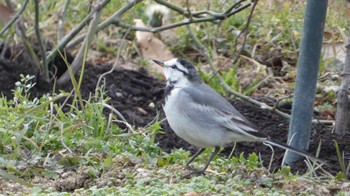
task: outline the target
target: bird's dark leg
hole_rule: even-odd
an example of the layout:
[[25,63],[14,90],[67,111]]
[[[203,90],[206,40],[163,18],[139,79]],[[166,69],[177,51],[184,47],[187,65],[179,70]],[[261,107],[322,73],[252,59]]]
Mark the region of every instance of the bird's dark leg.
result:
[[[215,147],[215,148],[214,152],[211,155],[207,163],[206,164],[201,170],[192,172],[192,173],[185,175],[184,178],[188,178],[192,176],[193,175],[203,175],[208,167],[210,163],[213,159],[219,152],[220,151],[220,147]],[[199,154],[201,153],[198,153],[199,151],[194,155]],[[204,151],[203,149],[202,153]]]
[[188,165],[196,159],[194,158],[197,158],[203,151],[204,153],[204,150],[206,149],[202,148],[198,150],[190,159],[186,164],[186,166],[187,168],[192,170],[192,168]]

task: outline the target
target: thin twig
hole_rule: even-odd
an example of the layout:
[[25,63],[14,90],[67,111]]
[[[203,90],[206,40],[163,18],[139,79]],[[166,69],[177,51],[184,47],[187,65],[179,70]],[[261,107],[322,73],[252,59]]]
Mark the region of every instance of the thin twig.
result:
[[290,94],[290,95],[283,97],[277,100],[273,107],[275,109],[277,109],[280,102],[286,99],[292,98],[293,96],[293,94]]
[[[26,31],[24,25],[19,18],[22,14],[26,7],[27,7],[28,2],[27,0],[18,14],[16,14],[14,18],[17,19],[18,19],[17,26],[19,28],[15,28],[15,33],[19,35],[21,38],[24,44],[26,50],[30,57],[29,63],[34,63],[40,71],[41,68],[40,63],[40,61],[37,55],[33,49],[30,42],[26,36]],[[14,14],[15,10],[12,4],[11,0],[6,0],[6,3],[12,14],[13,12]],[[10,21],[9,23],[11,23]]]
[[223,20],[241,11],[250,6],[250,3],[248,3],[237,9],[227,14],[220,15],[219,17],[214,17],[216,16],[211,17],[201,18],[195,18],[191,20],[183,20],[185,21],[175,23],[165,26],[153,28],[144,28],[131,25],[124,23],[120,21],[116,21],[115,25],[118,26],[126,28],[130,28],[132,30],[136,30],[141,31],[150,32],[154,33],[170,29],[177,27],[186,25],[190,24],[195,23],[209,22],[219,20]]
[[271,149],[271,156],[269,164],[267,169],[268,169],[269,172],[271,172],[271,169],[273,160],[275,153],[273,146],[269,144],[265,143],[262,143],[267,146]]
[[114,23],[114,21],[119,20],[120,16],[122,15],[135,6],[143,0],[135,0],[130,2],[122,8],[116,12],[110,17],[103,22],[99,25],[99,29],[103,29],[110,25]]
[[228,9],[227,10],[225,13],[229,13],[230,12],[234,9],[238,7],[245,1],[247,0],[241,0],[239,1],[234,4]]
[[186,12],[185,10],[170,3],[166,1],[160,0],[155,0],[155,2],[164,6],[165,6],[170,9],[177,12],[182,15],[186,16]]
[[[235,40],[235,47],[233,52],[231,53],[236,54],[236,55],[231,62],[231,64],[235,64],[238,60],[243,50],[246,43],[246,40],[248,33],[247,34],[248,29],[252,16],[252,14],[254,10],[258,0],[253,4],[250,14],[249,13],[247,21],[246,23],[242,30],[240,31]],[[214,73],[210,80],[219,73],[226,64],[227,63],[229,62],[229,59],[227,59]],[[238,41],[241,37],[243,34],[243,39],[242,44],[238,52],[237,51]],[[239,5],[243,2],[241,1],[239,2],[238,2],[233,6],[228,10],[235,8],[233,7]]]
[[[227,9],[224,13],[220,14],[212,14],[212,16],[208,17],[201,17],[190,20],[187,19],[181,22],[174,23],[166,26],[164,26],[153,28],[147,28],[139,27],[129,24],[123,22],[119,20],[119,17],[125,12],[133,6],[140,2],[140,0],[135,0],[127,5],[112,16],[100,24],[97,30],[98,31],[102,30],[103,29],[112,24],[121,27],[136,31],[140,31],[149,32],[155,33],[182,26],[194,23],[211,22],[213,22],[223,20],[247,8],[252,4],[250,3],[245,4],[238,8],[234,10],[231,9],[231,7],[229,8],[230,12],[226,13]],[[84,39],[84,35],[82,35],[77,38],[67,45],[68,49],[73,47],[78,44]],[[164,5],[170,8],[169,6],[175,6],[169,3],[165,3],[161,5]],[[189,14],[181,13],[182,14],[188,15]],[[160,2],[159,0],[155,2]]]
[[[253,5],[251,9],[251,11],[249,15],[248,16],[247,21],[245,25],[241,31],[240,31],[235,40],[235,47],[233,52],[231,53],[236,54],[235,57],[231,58],[234,59],[230,62],[232,62],[232,64],[238,63],[237,62],[244,48],[246,43],[246,39],[248,34],[248,28],[250,24],[253,12],[254,11],[257,4],[258,0],[256,0]],[[240,48],[238,52],[237,51],[238,42],[242,35],[243,35],[243,40]],[[214,75],[215,76],[225,65],[228,61],[228,60],[222,64],[223,65],[218,68],[220,69],[217,69]]]
[[[100,24],[98,27],[96,32],[100,32],[99,31],[104,29],[108,26],[114,23],[119,20],[119,17],[136,5],[143,0],[134,0],[126,5],[122,8],[116,12],[111,16]],[[69,43],[66,48],[69,49],[73,47],[78,44],[84,39],[85,35],[81,35],[74,40]]]
[[37,39],[39,43],[39,47],[41,52],[41,56],[42,62],[40,65],[43,76],[45,80],[45,81],[49,81],[49,73],[46,58],[46,50],[42,38],[41,40],[41,36],[39,24],[39,0],[34,0],[35,14],[35,23],[34,28]]
[[[225,81],[220,74],[216,74],[222,86],[230,93],[242,99],[252,103],[259,106],[260,108],[270,110],[268,111],[273,111],[281,116],[290,119],[290,115],[287,114],[266,104],[266,103],[261,102],[239,93],[231,88]],[[208,51],[205,47],[192,31],[191,28],[188,28],[189,32],[195,43],[200,49],[205,57],[207,58],[208,62],[208,63],[213,71],[216,72],[216,68],[215,67]],[[324,120],[320,120],[318,121],[316,120],[311,121],[316,124],[320,122],[323,124],[333,124],[334,122],[335,121]],[[250,16],[253,12],[258,1],[259,0],[256,0],[252,6]],[[239,50],[240,53],[243,50]],[[239,56],[239,53],[235,55]],[[247,30],[247,27],[244,28]]]
[[189,20],[192,21],[193,20],[193,16],[190,9],[189,0],[186,0],[186,4],[188,16]]
[[[101,75],[98,80],[95,88],[95,93],[97,96],[98,89],[100,85],[100,83],[102,79],[103,78],[107,75],[112,73],[114,71],[118,64],[119,56],[120,58],[121,49],[122,49],[125,42],[121,42],[121,43],[118,48],[117,54],[113,65],[111,69],[108,71],[102,74]],[[130,30],[128,28],[128,30],[124,35],[122,39],[123,40],[125,39],[128,34],[129,34]]]
[[7,51],[7,50],[9,47],[14,38],[13,34],[12,36],[11,34],[10,37],[6,38],[6,40],[1,52],[0,57],[0,59],[5,59],[5,55]]
[[[93,36],[95,36],[96,31],[99,20],[102,10],[103,9],[97,9],[99,8],[98,4],[92,12],[93,14],[94,12],[94,17],[92,22],[89,26],[88,33],[87,31],[87,36],[84,43],[81,47],[73,62],[71,66],[71,68],[73,75],[80,69],[82,65],[82,61],[85,60],[84,58],[93,39]],[[69,80],[70,76],[69,70],[66,70],[66,71],[57,81],[58,84],[62,84]]]
[[210,22],[212,21],[223,20],[241,11],[250,6],[250,4],[247,4],[234,11],[229,13],[230,14],[225,14],[225,16],[219,17],[215,17],[199,18],[190,20],[188,19],[181,22],[174,23],[166,26],[164,26],[153,28],[149,28],[139,27],[125,23],[120,21],[117,21],[113,24],[120,27],[129,28],[132,30],[142,31],[147,32],[156,33],[162,31],[163,31],[181,26],[187,25],[195,23]]
[[59,15],[58,30],[58,37],[57,35],[58,43],[63,38],[64,34],[64,26],[67,12],[69,4],[70,4],[71,0],[66,0],[64,7],[62,11]]
[[[118,48],[117,55],[115,59],[115,61],[111,69],[108,71],[102,74],[101,75],[99,78],[95,88],[95,95],[97,95],[98,88],[102,79],[103,78],[107,75],[112,73],[118,64],[118,60],[120,56],[121,50],[123,47],[123,43],[125,42],[121,42],[121,43]],[[128,127],[129,131],[129,133],[133,133],[134,131],[132,127],[127,121],[121,113],[115,108],[107,104],[102,104],[106,107],[111,110],[116,114],[118,115],[118,116],[124,124]],[[125,39],[128,34],[129,34],[130,30],[128,28],[128,30],[124,35],[122,39],[123,40]]]
[[253,13],[258,2],[258,0],[257,0],[253,3],[250,14],[249,13],[248,18],[246,24],[242,30],[238,35],[235,41],[235,45],[237,46],[238,41],[242,34],[243,34],[243,37],[242,46],[241,46],[239,51],[237,52],[236,52],[237,48],[234,49],[233,53],[236,53],[236,56],[237,57],[233,58],[233,64],[236,63],[245,46],[248,32],[248,30],[253,14]]
[[111,0],[104,0],[98,4],[95,8],[95,10],[89,13],[80,24],[77,25],[70,33],[66,35],[62,38],[60,43],[54,47],[47,57],[47,62],[50,63],[56,56],[58,52],[59,51],[63,49],[82,29],[87,25],[88,25],[93,18],[94,14],[105,7],[110,1]]
[[241,0],[235,3],[228,9],[223,13],[218,13],[211,11],[207,10],[192,12],[189,11],[189,7],[187,2],[187,10],[185,10],[170,3],[166,1],[162,0],[155,0],[155,2],[156,2],[167,7],[172,10],[177,12],[185,17],[189,17],[187,18],[193,17],[198,18],[202,18],[204,17],[203,14],[206,14],[216,18],[225,17],[225,15],[230,13],[233,9],[239,7],[242,3],[243,2],[248,0]]
[[[0,36],[1,38],[2,34],[16,22],[16,20],[18,20],[23,13],[26,8],[28,4],[29,0],[26,0],[23,5],[21,9],[20,9],[18,13],[11,17],[11,19],[0,32]],[[10,10],[12,11],[11,7]]]
[[[129,129],[129,133],[133,133],[134,131],[132,127],[127,121],[123,115],[116,109],[110,105],[106,104],[107,103],[102,103],[103,106],[109,109],[115,113],[122,121],[121,122],[125,124],[128,128]],[[119,120],[118,122],[120,122]]]

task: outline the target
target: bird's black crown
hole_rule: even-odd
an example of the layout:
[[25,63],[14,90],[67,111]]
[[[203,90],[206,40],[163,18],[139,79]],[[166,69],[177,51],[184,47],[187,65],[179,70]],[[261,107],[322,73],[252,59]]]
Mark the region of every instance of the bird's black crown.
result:
[[181,64],[182,66],[188,70],[188,74],[187,76],[189,80],[201,82],[203,80],[200,77],[198,72],[191,62],[188,61],[184,59],[177,59],[177,62]]

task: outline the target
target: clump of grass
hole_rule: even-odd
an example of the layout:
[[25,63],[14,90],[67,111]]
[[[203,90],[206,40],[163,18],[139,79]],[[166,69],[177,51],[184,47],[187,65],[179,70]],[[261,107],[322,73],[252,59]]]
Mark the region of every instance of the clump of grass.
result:
[[334,140],[334,144],[335,146],[338,159],[339,163],[341,167],[341,171],[337,174],[336,178],[339,179],[348,179],[349,175],[350,167],[350,161],[346,167],[346,162],[344,156],[344,152],[343,155],[340,151],[338,144],[336,140]]
[[[103,165],[99,160],[94,158],[101,156],[105,162],[104,165],[108,165],[108,160],[112,157],[122,154],[130,159],[138,159],[146,164],[156,165],[158,161],[158,156],[161,152],[159,147],[154,143],[154,134],[158,133],[159,125],[157,121],[150,125],[149,130],[137,131],[128,136],[122,135],[126,131],[121,129],[114,123],[109,123],[103,112],[105,108],[103,103],[107,102],[108,98],[103,94],[97,98],[97,101],[91,98],[84,102],[84,108],[80,108],[80,104],[66,106],[74,109],[69,112],[63,112],[61,105],[55,101],[63,97],[68,96],[68,92],[55,95],[48,94],[40,98],[30,99],[30,90],[35,84],[31,83],[32,76],[22,76],[21,81],[16,83],[16,88],[14,91],[14,100],[8,101],[4,96],[0,100],[0,110],[2,111],[0,115],[0,142],[3,166],[8,169],[10,173],[18,175],[22,177],[26,176],[31,177],[38,174],[46,176],[50,178],[57,178],[53,171],[59,168],[73,168],[91,164],[93,162],[97,165]],[[26,172],[23,172],[23,165],[26,165]],[[118,119],[113,115],[111,119]]]

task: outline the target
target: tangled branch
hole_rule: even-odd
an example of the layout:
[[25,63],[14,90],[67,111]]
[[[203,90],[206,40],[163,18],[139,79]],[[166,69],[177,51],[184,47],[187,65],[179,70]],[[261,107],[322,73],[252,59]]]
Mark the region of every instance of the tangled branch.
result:
[[[100,24],[97,29],[97,32],[102,30],[112,24],[116,26],[136,31],[142,31],[155,33],[174,28],[194,23],[211,22],[217,23],[228,18],[237,13],[249,7],[251,4],[250,2],[243,4],[241,3],[247,0],[242,0],[230,6],[227,10],[222,13],[218,13],[207,10],[203,11],[191,12],[192,18],[189,18],[189,12],[182,9],[168,2],[161,0],[156,0],[156,2],[165,6],[177,12],[187,18],[184,21],[178,22],[164,26],[159,27],[155,28],[148,28],[138,27],[131,24],[126,23],[120,20],[120,18],[125,12],[133,7],[142,0],[134,0],[125,6]],[[84,39],[84,35],[77,38],[70,43],[66,48],[71,48],[80,43]]]

